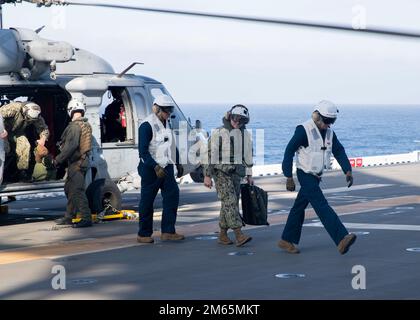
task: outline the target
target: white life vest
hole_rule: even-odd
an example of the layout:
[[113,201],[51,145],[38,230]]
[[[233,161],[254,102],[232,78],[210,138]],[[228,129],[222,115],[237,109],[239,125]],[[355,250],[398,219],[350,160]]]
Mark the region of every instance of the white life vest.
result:
[[[0,138],[0,184],[2,183],[3,179],[3,171],[4,169],[5,155],[4,140]],[[5,129],[4,126],[3,118],[0,114],[0,133],[3,133]]]
[[169,127],[168,121],[166,121],[166,128],[156,115],[153,113],[146,117],[142,123],[146,122],[150,124],[153,134],[152,140],[150,141],[149,148],[149,152],[154,160],[164,169],[169,163],[174,163],[171,156],[171,147],[173,140],[172,131]]
[[296,160],[296,167],[302,170],[306,173],[317,175],[321,175],[324,169],[330,169],[331,167],[332,146],[333,136],[333,131],[329,127],[327,130],[324,141],[319,130],[314,121],[311,119],[301,124],[305,129],[308,141],[308,147],[301,146],[296,152],[297,157]]

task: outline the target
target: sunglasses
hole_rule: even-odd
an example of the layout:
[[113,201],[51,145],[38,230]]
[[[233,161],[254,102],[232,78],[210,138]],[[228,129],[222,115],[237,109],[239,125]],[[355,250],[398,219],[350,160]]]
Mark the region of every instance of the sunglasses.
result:
[[248,123],[249,119],[240,115],[232,115],[231,118],[234,122],[242,124],[246,124]]
[[170,114],[174,112],[174,107],[160,107],[163,112],[168,113]]
[[324,124],[328,125],[330,124],[334,124],[336,120],[336,118],[331,118],[325,117],[321,115],[320,115],[322,120]]

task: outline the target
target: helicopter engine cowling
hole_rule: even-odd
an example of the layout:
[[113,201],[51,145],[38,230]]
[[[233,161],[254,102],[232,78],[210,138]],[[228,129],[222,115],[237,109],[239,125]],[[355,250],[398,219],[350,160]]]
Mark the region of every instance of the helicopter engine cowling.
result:
[[65,42],[50,41],[39,37],[37,33],[31,30],[25,29],[11,29],[9,30],[0,30],[0,73],[15,73],[25,80],[34,80],[38,79],[48,72],[54,72],[56,63],[61,63],[70,61],[74,54],[74,50],[72,46]]
[[19,72],[22,67],[23,63],[25,59],[26,53],[19,47],[16,36],[16,32],[12,30],[5,30],[1,29],[0,32],[0,74],[14,72]]

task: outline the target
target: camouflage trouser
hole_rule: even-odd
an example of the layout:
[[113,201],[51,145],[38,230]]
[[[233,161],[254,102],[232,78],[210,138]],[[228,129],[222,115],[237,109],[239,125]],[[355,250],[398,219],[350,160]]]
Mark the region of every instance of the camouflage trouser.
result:
[[239,211],[239,205],[240,187],[241,177],[236,174],[227,174],[217,170],[213,176],[218,196],[221,201],[221,207],[219,220],[219,224],[220,228],[230,229],[239,228],[243,226]]
[[[16,146],[16,150],[15,150],[17,158],[17,169],[20,170],[26,170],[29,168],[30,152],[31,145],[26,137],[22,135],[23,136],[19,136],[13,137]],[[8,153],[12,151],[10,146],[10,142],[7,140],[5,140],[5,149],[6,153]]]
[[80,213],[82,219],[91,221],[91,212],[89,207],[89,203],[85,191],[85,179],[86,171],[78,169],[74,165],[70,165],[67,171],[67,177],[64,188],[65,193],[68,201],[67,203],[66,214],[65,216],[69,218],[75,218],[77,213]]

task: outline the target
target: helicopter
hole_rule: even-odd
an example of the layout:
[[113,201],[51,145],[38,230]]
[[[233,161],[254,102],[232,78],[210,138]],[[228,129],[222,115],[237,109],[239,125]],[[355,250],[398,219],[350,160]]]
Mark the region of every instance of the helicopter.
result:
[[[149,77],[127,73],[138,62],[134,62],[120,73],[116,73],[112,66],[101,57],[65,42],[44,39],[39,35],[42,29],[32,30],[18,28],[4,29],[0,28],[0,93],[2,104],[21,98],[39,102],[42,108],[42,113],[52,133],[47,146],[52,154],[56,155],[59,151],[55,144],[69,121],[66,110],[66,105],[71,98],[81,99],[87,106],[86,115],[93,128],[94,144],[91,156],[91,168],[86,180],[88,198],[93,212],[100,212],[107,202],[117,209],[121,208],[121,192],[129,188],[128,184],[134,184],[133,171],[133,163],[138,163],[137,143],[138,139],[137,129],[142,120],[150,113],[154,98],[161,94],[170,94],[162,83]],[[419,34],[409,32],[375,28],[367,29],[355,29],[347,26],[228,15],[118,5],[55,0],[27,0],[39,6],[63,5],[103,7],[113,9],[133,10],[164,14],[171,14],[261,23],[364,33],[396,37],[419,38]],[[104,119],[102,119],[99,109],[105,97],[111,97],[116,90],[119,94],[119,98],[125,110],[125,122],[123,138],[109,136]],[[0,188],[0,196],[9,197],[18,195],[62,190],[64,172],[60,173],[56,181],[48,181],[25,183],[17,181],[10,182],[6,180]],[[197,121],[194,127],[177,105],[170,121],[174,130],[179,129],[181,123],[187,123],[188,131],[201,128],[201,122]],[[185,164],[184,169],[185,174],[189,173],[195,182],[202,182],[202,170],[200,164]],[[22,3],[18,0],[0,0],[0,5]],[[188,148],[198,141],[189,141]],[[0,13],[0,26],[2,21]],[[196,138],[204,140],[201,136]]]

